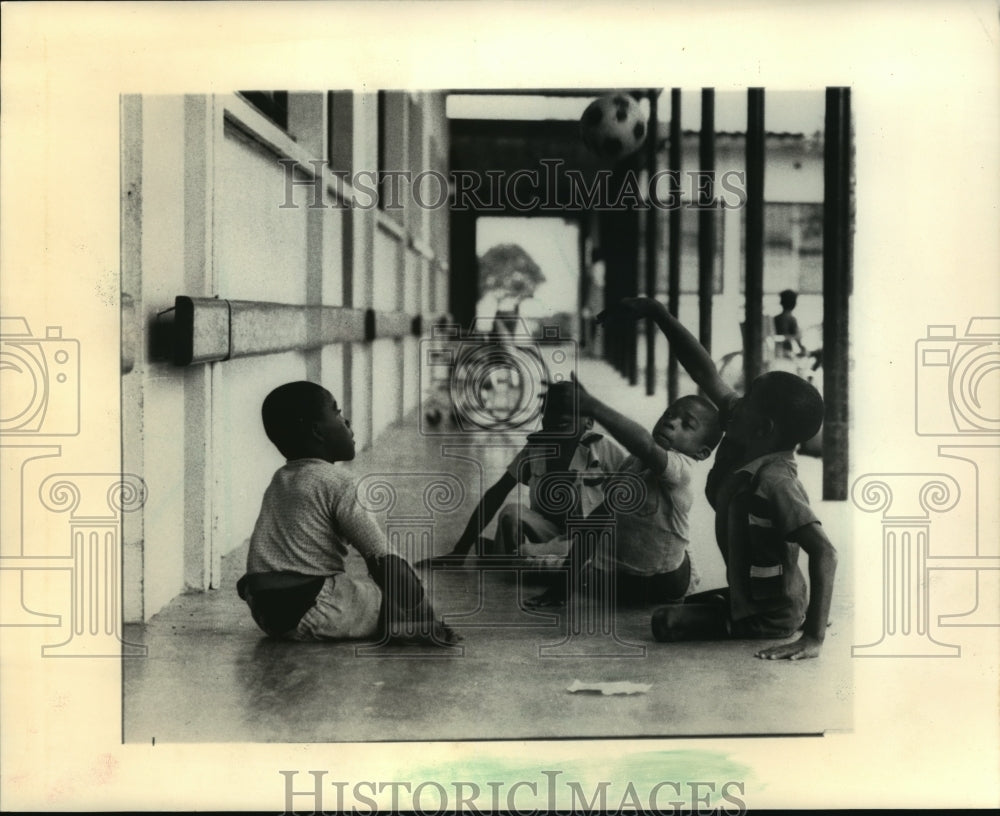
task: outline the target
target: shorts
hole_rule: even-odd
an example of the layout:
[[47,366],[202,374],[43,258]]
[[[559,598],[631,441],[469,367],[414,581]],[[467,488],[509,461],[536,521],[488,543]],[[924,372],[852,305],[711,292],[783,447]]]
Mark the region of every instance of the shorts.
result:
[[686,551],[682,561],[674,571],[645,576],[616,571],[616,591],[619,604],[641,606],[679,602],[690,592],[693,576],[692,563]]
[[375,636],[378,632],[383,593],[370,575],[359,575],[342,573],[326,579],[312,607],[306,611],[295,629],[287,633],[285,637],[299,641],[366,638]]

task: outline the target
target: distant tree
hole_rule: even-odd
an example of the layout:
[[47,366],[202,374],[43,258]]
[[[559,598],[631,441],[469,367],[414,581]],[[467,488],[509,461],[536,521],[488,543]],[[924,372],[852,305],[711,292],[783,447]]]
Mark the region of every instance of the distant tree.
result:
[[545,281],[545,277],[538,265],[519,244],[497,244],[489,250],[479,259],[479,277],[481,294],[492,293],[499,299],[513,299],[519,302],[532,296],[539,285]]

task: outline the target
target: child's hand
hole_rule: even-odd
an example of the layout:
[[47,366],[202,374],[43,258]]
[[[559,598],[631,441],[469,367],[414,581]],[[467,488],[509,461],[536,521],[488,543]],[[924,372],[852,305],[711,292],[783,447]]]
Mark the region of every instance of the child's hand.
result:
[[553,383],[548,387],[547,399],[554,401],[560,411],[572,405],[574,400],[575,381],[573,379]]
[[787,659],[792,660],[797,660],[818,657],[822,647],[822,642],[806,635],[802,635],[799,639],[793,642],[763,649],[756,653],[756,657],[769,660]]
[[454,645],[464,639],[450,627],[441,620],[436,618],[434,621],[432,633],[432,640],[435,645]]
[[593,399],[581,382],[577,379],[575,373],[571,372],[569,385],[575,391],[577,408],[581,415],[589,415]]
[[560,407],[556,410],[568,412],[575,410],[581,414],[585,414],[589,395],[585,388],[579,382],[573,373],[570,380],[558,382],[551,385],[548,390],[547,399],[552,400]]
[[599,313],[596,317],[596,321],[600,324],[633,322],[653,314],[656,302],[647,297],[629,297],[621,300],[612,307]]

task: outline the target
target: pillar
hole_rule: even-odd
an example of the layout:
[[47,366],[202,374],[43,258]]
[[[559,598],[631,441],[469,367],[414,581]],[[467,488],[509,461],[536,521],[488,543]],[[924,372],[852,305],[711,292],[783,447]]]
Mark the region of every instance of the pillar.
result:
[[748,105],[746,147],[746,173],[747,177],[745,285],[744,348],[744,372],[746,387],[763,371],[763,261],[764,239],[764,175],[765,159],[764,88],[749,88],[748,93]]
[[846,500],[849,455],[849,298],[851,286],[851,124],[849,88],[826,88],[824,160],[823,310],[823,363],[825,415],[823,437],[823,500]]

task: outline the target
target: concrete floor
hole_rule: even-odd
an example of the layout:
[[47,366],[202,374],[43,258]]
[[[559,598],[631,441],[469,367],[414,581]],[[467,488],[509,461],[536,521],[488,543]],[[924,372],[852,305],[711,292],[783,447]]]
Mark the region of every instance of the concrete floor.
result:
[[[244,568],[245,545],[224,558],[222,589],[178,597],[147,624],[126,626],[125,639],[148,645],[148,658],[124,661],[124,734],[127,742],[311,742],[810,734],[852,728],[850,528],[844,503],[820,503],[820,461],[800,457],[800,475],[840,555],[830,629],[821,658],[797,663],[754,659],[760,641],[657,644],[649,632],[650,609],[620,610],[613,621],[616,638],[595,636],[566,640],[568,614],[528,614],[518,601],[543,589],[546,575],[493,569],[437,570],[427,577],[436,607],[464,638],[460,649],[419,647],[365,650],[356,643],[299,644],[270,641],[257,629],[234,587]],[[466,487],[459,507],[433,520],[433,551],[449,550],[481,494],[497,477],[524,437],[489,436],[473,461],[441,456],[441,438],[421,436],[410,421],[386,431],[376,450],[362,453],[350,467],[356,477],[380,473],[397,488],[401,507],[422,494],[429,473],[452,473]],[[580,376],[595,394],[650,426],[662,408],[664,396],[647,398],[599,362],[580,364]],[[722,562],[715,547],[708,504],[698,500],[692,520],[692,555],[705,589],[723,584]],[[566,691],[575,679],[586,683],[624,680],[652,685],[648,692],[624,697]]]

